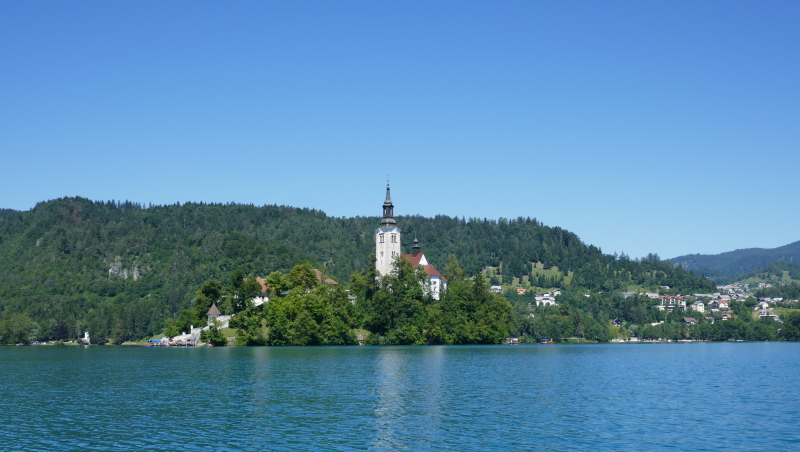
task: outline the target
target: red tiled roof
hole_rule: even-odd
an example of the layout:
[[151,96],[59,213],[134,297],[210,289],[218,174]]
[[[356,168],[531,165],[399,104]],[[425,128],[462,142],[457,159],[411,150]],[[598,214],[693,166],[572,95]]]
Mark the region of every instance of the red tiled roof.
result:
[[[441,278],[444,282],[448,280],[442,276],[433,266],[428,264],[423,266],[423,268],[428,275],[433,277],[434,276]],[[413,266],[419,266],[424,253],[418,253],[416,257],[413,256],[413,254],[406,254],[402,256],[402,257],[410,260]]]
[[268,289],[270,289],[270,287],[266,285],[265,279],[261,278],[256,278],[256,281],[260,284],[262,291],[263,292],[267,292]]
[[435,276],[439,277],[443,280],[446,281],[446,277],[445,279],[432,265],[426,265],[422,268],[424,268],[426,272],[429,276]]
[[325,277],[322,273],[322,272],[317,269],[314,269],[317,278],[321,285],[323,283],[329,285],[337,285],[339,284],[335,281],[329,278]]
[[403,258],[406,258],[410,260],[413,266],[417,266],[420,265],[420,262],[425,253],[418,253],[416,257],[413,256],[413,254],[407,254],[403,255]]
[[208,315],[214,315],[218,316],[222,314],[220,312],[214,303],[212,306],[209,310],[207,314]]

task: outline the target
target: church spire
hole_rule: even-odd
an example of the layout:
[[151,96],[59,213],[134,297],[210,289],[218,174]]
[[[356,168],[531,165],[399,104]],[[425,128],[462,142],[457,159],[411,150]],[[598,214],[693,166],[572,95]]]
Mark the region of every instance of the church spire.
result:
[[381,226],[386,226],[395,225],[396,222],[393,216],[393,206],[390,195],[390,186],[387,180],[386,197],[385,201],[383,204],[383,217],[381,221]]
[[420,253],[421,246],[420,248],[419,242],[415,233],[415,238],[413,242],[412,252],[412,256],[415,257]]

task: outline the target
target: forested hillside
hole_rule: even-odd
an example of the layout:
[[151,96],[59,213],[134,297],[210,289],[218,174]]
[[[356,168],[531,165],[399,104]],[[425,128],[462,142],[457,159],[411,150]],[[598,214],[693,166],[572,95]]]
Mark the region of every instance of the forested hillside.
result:
[[736,276],[735,280],[740,282],[754,284],[762,282],[777,284],[784,284],[796,281],[800,281],[800,265],[791,262],[781,261],[777,261],[758,268],[750,272]]
[[[351,274],[369,267],[369,255],[374,251],[373,232],[379,222],[378,217],[333,218],[317,210],[278,206],[229,205],[194,203],[166,206],[144,206],[129,202],[95,202],[81,198],[65,198],[41,203],[28,212],[4,211],[0,218],[0,317],[7,324],[34,320],[37,337],[48,339],[75,338],[87,327],[100,336],[117,340],[139,339],[161,331],[165,320],[192,306],[197,289],[210,279],[224,280],[237,268],[252,276],[263,277],[275,271],[287,272],[299,263],[309,263],[347,286]],[[534,219],[499,220],[398,216],[397,223],[405,235],[404,252],[410,252],[410,236],[417,235],[429,260],[441,268],[452,254],[470,272],[486,266],[501,266],[506,279],[528,274],[532,260],[573,274],[571,285],[597,291],[624,291],[630,284],[645,287],[673,286],[673,290],[707,290],[714,285],[653,256],[640,260],[604,255],[598,248],[582,243],[576,235],[557,227],[546,227]]]
[[783,246],[772,249],[753,248],[736,250],[715,255],[709,255],[691,254],[670,259],[673,263],[678,264],[698,275],[702,273],[720,283],[728,283],[737,280],[739,275],[751,272],[758,268],[771,263],[780,261],[800,263],[800,241]]

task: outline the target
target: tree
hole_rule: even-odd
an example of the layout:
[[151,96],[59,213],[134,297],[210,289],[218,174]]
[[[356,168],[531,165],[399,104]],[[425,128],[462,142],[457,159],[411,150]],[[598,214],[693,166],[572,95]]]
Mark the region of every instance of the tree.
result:
[[0,324],[0,340],[7,344],[25,343],[27,344],[37,339],[31,336],[37,326],[31,318],[24,314],[20,313],[12,313],[6,316]]
[[243,280],[241,285],[237,289],[234,295],[234,299],[233,303],[234,309],[234,313],[239,313],[253,306],[252,300],[263,291],[259,282],[253,277],[248,277]]
[[289,289],[288,281],[285,275],[279,271],[276,271],[269,274],[266,279],[266,284],[272,288],[276,294],[280,294]]
[[309,263],[304,263],[295,266],[288,275],[288,283],[291,288],[311,289],[315,287],[319,284],[319,281],[313,267]]
[[219,328],[220,322],[215,319],[212,319],[209,326],[209,330],[204,330],[201,334],[201,340],[202,340],[215,346],[223,346],[227,344],[227,339],[223,335]]
[[245,310],[232,317],[229,323],[230,327],[237,329],[236,341],[236,345],[245,346],[266,345],[267,340],[262,329],[262,324],[263,318],[261,310],[251,305]]
[[781,328],[780,335],[783,339],[791,341],[800,341],[800,312],[794,311],[795,312],[790,312],[784,316],[783,321],[784,322]]
[[175,323],[174,319],[167,319],[165,322],[163,332],[164,336],[169,339],[180,334],[180,331],[178,327]]
[[212,305],[219,302],[224,293],[222,284],[215,280],[210,280],[203,285],[195,294],[195,317],[198,319],[198,324],[202,323],[199,320],[205,317]]

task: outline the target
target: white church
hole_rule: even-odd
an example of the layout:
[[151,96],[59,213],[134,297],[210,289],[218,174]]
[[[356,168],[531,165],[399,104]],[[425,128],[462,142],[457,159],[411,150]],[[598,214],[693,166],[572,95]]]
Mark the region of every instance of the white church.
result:
[[383,216],[379,228],[375,230],[376,258],[376,269],[382,277],[393,272],[395,260],[402,258],[408,258],[414,266],[421,266],[430,279],[430,294],[433,298],[438,300],[441,292],[446,289],[447,281],[428,261],[423,253],[420,253],[419,241],[415,238],[411,254],[401,255],[401,230],[397,228],[393,213],[393,206],[390,195],[390,188],[387,182],[386,197],[383,207]]

